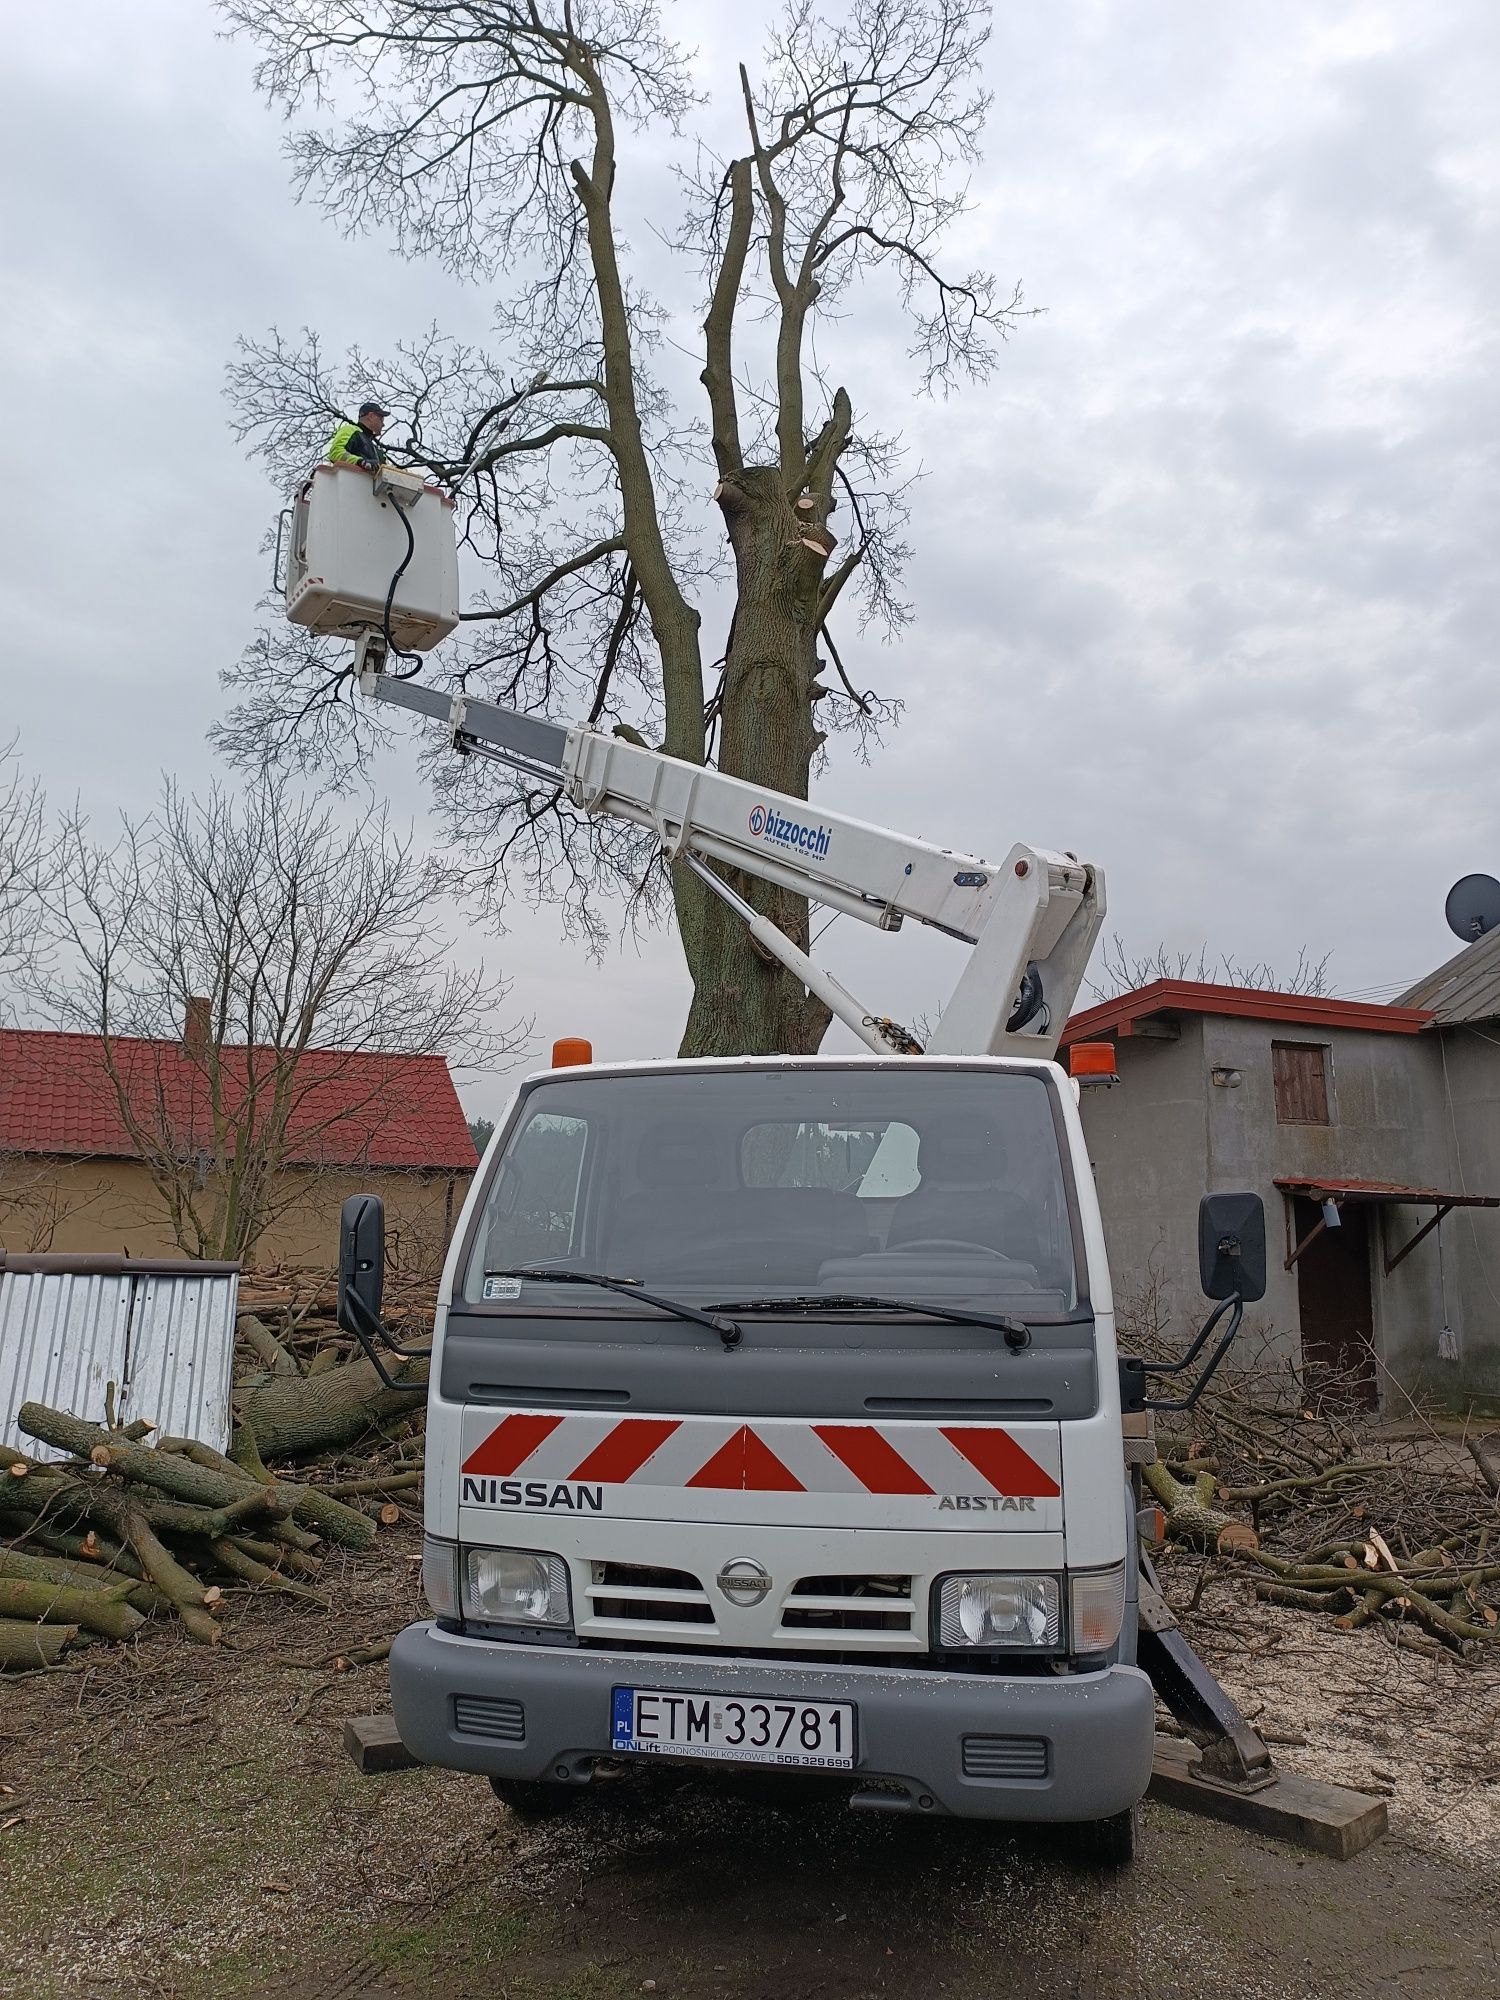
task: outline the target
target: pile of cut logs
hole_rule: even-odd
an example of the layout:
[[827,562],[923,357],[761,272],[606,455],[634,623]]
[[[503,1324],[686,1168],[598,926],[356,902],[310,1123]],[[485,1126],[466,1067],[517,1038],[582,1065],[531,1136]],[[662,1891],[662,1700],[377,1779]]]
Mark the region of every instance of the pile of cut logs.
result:
[[1292,1610],[1331,1614],[1342,1631],[1373,1625],[1400,1629],[1403,1645],[1468,1652],[1500,1638],[1500,1448],[1478,1436],[1457,1435],[1416,1413],[1400,1428],[1375,1426],[1332,1395],[1301,1411],[1258,1408],[1250,1397],[1220,1389],[1195,1419],[1191,1436],[1159,1439],[1160,1461],[1145,1468],[1146,1483],[1163,1512],[1168,1542],[1225,1558],[1252,1571],[1256,1598]]

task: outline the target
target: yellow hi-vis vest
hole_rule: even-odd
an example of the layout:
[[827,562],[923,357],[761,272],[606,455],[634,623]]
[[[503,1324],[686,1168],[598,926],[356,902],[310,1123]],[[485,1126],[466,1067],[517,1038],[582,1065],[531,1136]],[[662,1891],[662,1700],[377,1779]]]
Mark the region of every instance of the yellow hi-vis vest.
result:
[[[369,468],[383,457],[375,438],[356,423],[346,421],[337,428],[330,443],[326,456],[329,461],[336,464],[360,464]],[[351,451],[348,446],[357,435],[363,439],[367,448],[363,451]]]

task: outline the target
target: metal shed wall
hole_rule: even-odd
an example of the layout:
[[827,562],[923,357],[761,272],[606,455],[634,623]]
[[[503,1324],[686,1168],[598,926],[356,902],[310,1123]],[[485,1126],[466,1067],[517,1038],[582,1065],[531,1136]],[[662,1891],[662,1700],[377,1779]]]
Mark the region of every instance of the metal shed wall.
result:
[[116,1258],[12,1257],[0,1266],[0,1440],[39,1458],[64,1456],[20,1433],[17,1412],[29,1400],[44,1402],[98,1423],[105,1420],[107,1385],[116,1384],[116,1420],[145,1418],[162,1434],[193,1437],[222,1450],[228,1442],[238,1266]]

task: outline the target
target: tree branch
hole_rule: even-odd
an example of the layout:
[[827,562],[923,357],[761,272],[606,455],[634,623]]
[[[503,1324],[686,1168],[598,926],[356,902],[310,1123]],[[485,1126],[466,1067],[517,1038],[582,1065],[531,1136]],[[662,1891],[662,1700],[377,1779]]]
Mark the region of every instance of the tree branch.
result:
[[843,558],[833,571],[826,574],[818,599],[817,614],[820,627],[827,620],[843,590],[858,568],[864,557],[867,545],[862,541]]
[[615,536],[596,543],[555,567],[538,582],[511,602],[501,607],[481,607],[459,613],[462,621],[502,621],[513,617],[523,610],[538,605],[542,597],[567,578],[581,572],[612,554],[623,552],[626,546],[623,536]]
[[556,422],[543,431],[532,436],[515,439],[505,438],[473,462],[473,470],[478,475],[508,458],[546,450],[559,441],[571,439],[600,443],[612,449],[614,445],[614,432],[604,427],[580,423]]
[[712,444],[720,475],[741,470],[743,459],[733,377],[732,345],[733,325],[749,249],[753,216],[749,160],[733,161],[724,179],[730,196],[730,221],[704,326],[706,362],[700,378],[709,396]]

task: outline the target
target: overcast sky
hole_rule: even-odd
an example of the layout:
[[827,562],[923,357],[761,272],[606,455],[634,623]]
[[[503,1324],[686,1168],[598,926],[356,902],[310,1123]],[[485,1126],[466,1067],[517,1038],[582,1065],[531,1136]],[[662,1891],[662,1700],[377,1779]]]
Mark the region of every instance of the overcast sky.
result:
[[[1056,0],[999,7],[988,67],[996,105],[956,263],[987,263],[1046,311],[1014,336],[990,385],[935,404],[913,396],[898,329],[880,314],[844,328],[837,357],[859,411],[906,432],[925,474],[913,502],[912,629],[896,649],[853,646],[856,673],[906,700],[906,719],[871,768],[837,757],[819,794],[829,804],[966,850],[994,854],[1019,838],[1080,851],[1107,870],[1111,927],[1142,952],[1161,942],[1280,963],[1329,951],[1337,990],[1385,997],[1452,953],[1442,898],[1458,874],[1500,870],[1496,635],[1500,630],[1500,261],[1500,10],[1492,1]],[[99,818],[147,805],[164,770],[197,784],[213,770],[204,734],[225,703],[216,678],[253,629],[273,494],[227,433],[221,374],[237,333],[315,325],[333,351],[354,339],[378,349],[437,320],[478,333],[486,298],[335,231],[290,198],[278,121],[253,95],[249,48],[220,40],[208,0],[79,1],[11,16],[0,93],[4,430],[0,578],[5,618],[4,723],[57,801],[78,795]],[[671,1052],[686,1003],[675,941],[661,936],[595,967],[548,912],[516,911],[504,936],[455,940],[505,968],[539,1035],[589,1033],[606,1056]],[[826,943],[834,966],[880,1012],[934,1013],[953,975],[956,946],[840,923]],[[702,0],[666,11],[698,53],[708,132],[723,135],[734,61],[757,55],[760,9]],[[371,779],[407,817],[423,810],[414,746],[383,758]],[[638,209],[662,187],[659,151],[616,194],[625,230],[648,242]],[[509,1086],[481,1079],[463,1088],[471,1108],[494,1112]],[[692,287],[683,285],[676,329],[692,340]]]

